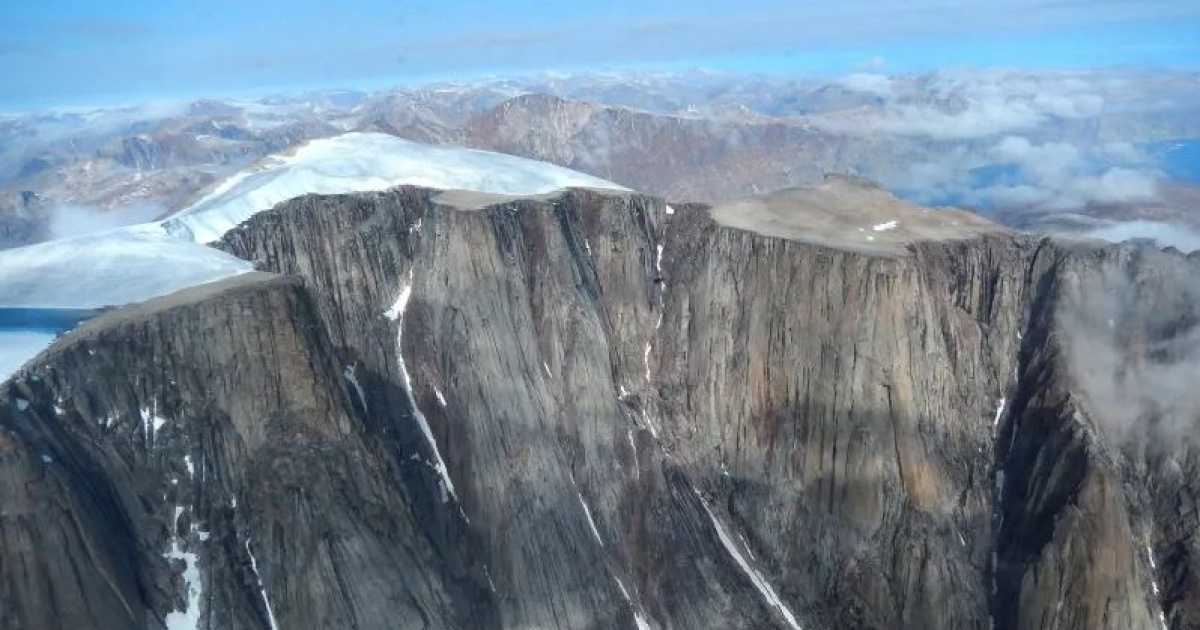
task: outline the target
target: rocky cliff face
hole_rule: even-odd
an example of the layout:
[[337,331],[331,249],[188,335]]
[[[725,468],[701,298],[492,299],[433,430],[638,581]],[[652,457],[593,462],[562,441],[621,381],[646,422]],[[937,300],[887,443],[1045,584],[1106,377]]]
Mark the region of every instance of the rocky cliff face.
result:
[[958,215],[928,213],[854,181],[837,180],[738,208],[670,207],[651,197],[580,190],[527,200],[406,188],[357,195],[300,197],[251,219],[219,245],[266,271],[105,315],[62,340],[4,387],[0,569],[4,628],[194,628],[1005,628],[1185,628],[1200,623],[1195,553],[1197,466],[1188,435],[1195,422],[1195,259],[1168,253],[1037,240]]

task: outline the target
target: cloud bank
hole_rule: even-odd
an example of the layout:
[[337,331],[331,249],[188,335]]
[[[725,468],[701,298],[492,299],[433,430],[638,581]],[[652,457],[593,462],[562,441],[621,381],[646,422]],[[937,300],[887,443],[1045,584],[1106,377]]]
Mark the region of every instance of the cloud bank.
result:
[[1134,263],[1119,269],[1115,264],[1096,274],[1081,272],[1067,285],[1064,307],[1058,321],[1070,369],[1086,395],[1092,415],[1107,435],[1118,443],[1133,439],[1150,438],[1172,443],[1182,439],[1196,439],[1194,432],[1200,413],[1200,329],[1194,317],[1200,301],[1200,280],[1194,276],[1192,267],[1170,254],[1143,249],[1134,256],[1154,257],[1154,274],[1139,274]]

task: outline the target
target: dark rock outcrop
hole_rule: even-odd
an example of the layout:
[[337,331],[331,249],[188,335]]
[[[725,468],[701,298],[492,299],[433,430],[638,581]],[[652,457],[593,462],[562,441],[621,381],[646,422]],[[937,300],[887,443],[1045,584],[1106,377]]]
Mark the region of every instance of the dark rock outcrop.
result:
[[[1197,466],[1188,435],[1197,418],[1186,388],[1164,386],[1194,376],[1197,260],[1172,253],[1040,240],[969,222],[948,227],[874,189],[834,178],[804,210],[879,222],[837,238],[862,240],[861,247],[833,246],[831,216],[783,217],[780,203],[760,203],[732,229],[726,210],[690,205],[671,209],[649,196],[580,190],[531,199],[498,199],[406,187],[380,193],[302,197],[255,216],[218,245],[267,271],[102,316],[67,337],[4,387],[0,568],[3,627],[160,628],[171,611],[197,611],[201,628],[619,628],[1026,629],[1159,628],[1192,628],[1200,617],[1195,554]],[[820,240],[795,232],[807,219],[823,225]],[[188,600],[187,581],[199,576],[202,597]]]

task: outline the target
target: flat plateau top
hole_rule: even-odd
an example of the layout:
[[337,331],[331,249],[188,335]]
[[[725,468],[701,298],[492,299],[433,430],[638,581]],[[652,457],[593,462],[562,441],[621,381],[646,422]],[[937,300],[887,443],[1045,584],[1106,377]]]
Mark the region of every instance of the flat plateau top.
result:
[[887,191],[869,182],[846,176],[829,176],[821,183],[720,204],[710,209],[710,216],[722,225],[774,237],[872,254],[896,255],[903,253],[910,242],[969,239],[986,233],[1007,231],[1007,229],[976,214],[956,208],[929,208],[902,201]]

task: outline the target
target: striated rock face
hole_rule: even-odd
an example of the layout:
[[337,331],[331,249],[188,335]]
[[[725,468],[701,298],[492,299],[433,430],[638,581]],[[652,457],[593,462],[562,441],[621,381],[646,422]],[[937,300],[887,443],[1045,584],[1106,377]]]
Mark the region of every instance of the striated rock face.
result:
[[1060,629],[1194,627],[1200,620],[1195,555],[1197,463],[1188,437],[1196,421],[1196,259],[1170,253],[1035,240],[969,218],[924,212],[859,182],[834,178],[819,185],[731,207],[675,206],[642,195],[579,190],[530,199],[504,199],[404,187],[381,193],[300,197],[254,217],[218,245],[265,271],[104,315],[59,342],[4,388],[0,466],[0,606],[4,628],[162,628],[184,619],[188,628],[599,628]]

